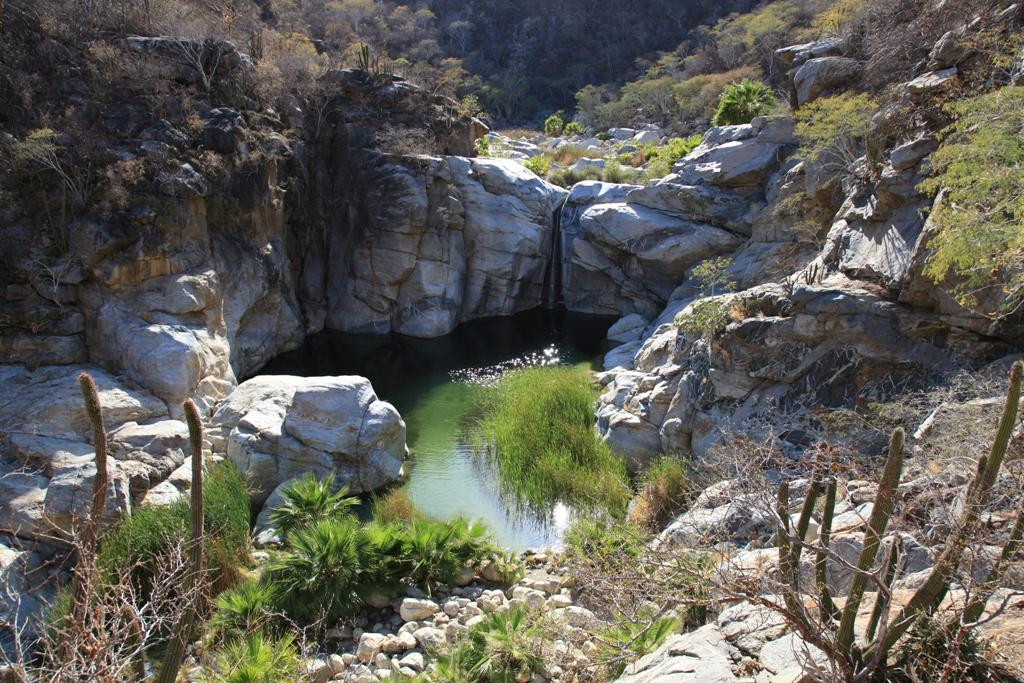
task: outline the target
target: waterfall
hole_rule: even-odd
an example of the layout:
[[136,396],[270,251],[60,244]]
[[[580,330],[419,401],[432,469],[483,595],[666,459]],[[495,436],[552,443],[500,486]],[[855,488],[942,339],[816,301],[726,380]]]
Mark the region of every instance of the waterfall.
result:
[[562,253],[561,214],[566,201],[562,201],[553,213],[552,224],[551,246],[545,275],[544,288],[544,308],[554,309],[561,303],[562,271]]

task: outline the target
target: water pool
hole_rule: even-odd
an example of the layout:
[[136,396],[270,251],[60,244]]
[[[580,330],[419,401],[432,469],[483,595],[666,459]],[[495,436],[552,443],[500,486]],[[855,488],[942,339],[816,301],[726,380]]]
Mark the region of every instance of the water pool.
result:
[[548,514],[520,508],[502,497],[492,468],[475,455],[469,428],[485,384],[508,369],[538,363],[582,363],[592,365],[601,359],[604,336],[615,318],[574,314],[558,310],[538,309],[513,316],[467,322],[445,337],[422,340],[398,335],[368,336],[327,331],[310,337],[302,347],[273,359],[260,373],[308,376],[355,374],[369,377],[379,397],[395,405],[407,423],[410,459],[406,464],[405,490],[420,510],[433,517],[448,518],[459,514],[485,520],[499,544],[515,550],[558,545],[574,513],[562,504]]

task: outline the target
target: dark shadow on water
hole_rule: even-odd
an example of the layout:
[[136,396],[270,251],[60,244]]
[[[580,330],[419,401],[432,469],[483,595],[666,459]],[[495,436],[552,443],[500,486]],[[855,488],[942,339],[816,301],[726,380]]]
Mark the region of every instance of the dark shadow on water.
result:
[[480,368],[481,373],[469,372],[470,379],[486,375],[493,366],[522,364],[554,347],[561,363],[590,363],[596,370],[604,350],[604,336],[615,318],[568,313],[563,310],[537,309],[512,316],[467,322],[445,337],[425,340],[397,335],[378,336],[358,335],[327,331],[310,337],[302,347],[273,359],[259,374],[290,374],[304,376],[356,374],[370,379],[378,396],[394,404],[408,424],[407,439],[411,453],[406,490],[422,512],[441,518],[461,514],[486,520],[499,543],[515,549],[559,543],[568,512],[563,506],[553,514],[546,515],[519,508],[514,502],[504,500],[492,469],[473,455],[473,447],[466,433],[466,417],[478,409],[481,388],[471,382],[454,381],[452,375],[464,376],[466,370]]

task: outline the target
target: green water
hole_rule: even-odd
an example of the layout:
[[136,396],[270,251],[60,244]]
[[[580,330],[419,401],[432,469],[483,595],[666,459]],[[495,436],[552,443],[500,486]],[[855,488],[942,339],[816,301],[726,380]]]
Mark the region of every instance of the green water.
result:
[[485,520],[499,544],[514,549],[557,546],[574,512],[560,503],[550,515],[516,507],[502,496],[493,469],[475,454],[471,431],[474,415],[487,384],[507,369],[540,363],[593,363],[601,359],[603,336],[614,319],[538,310],[509,317],[469,322],[443,338],[424,340],[392,335],[381,337],[325,332],[310,338],[302,348],[276,358],[260,374],[293,374],[305,376],[356,374],[369,377],[379,397],[394,404],[406,421],[410,459],[406,464],[405,490],[421,511],[438,519],[461,515]]

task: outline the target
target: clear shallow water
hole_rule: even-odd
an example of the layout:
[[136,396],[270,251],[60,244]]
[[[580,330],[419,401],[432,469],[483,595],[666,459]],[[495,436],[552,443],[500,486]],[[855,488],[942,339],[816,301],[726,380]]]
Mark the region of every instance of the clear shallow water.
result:
[[403,486],[420,511],[440,519],[460,514],[485,520],[499,544],[519,551],[529,547],[558,545],[573,512],[559,504],[550,516],[519,509],[502,499],[493,469],[476,456],[467,428],[487,385],[510,368],[555,362],[592,364],[601,358],[603,339],[614,318],[538,309],[510,317],[471,321],[442,338],[418,339],[396,335],[382,336],[354,335],[327,331],[309,338],[301,348],[275,358],[259,374],[290,374],[304,376],[355,374],[369,377],[379,398],[393,403],[407,422],[410,459],[406,464],[407,479]]

